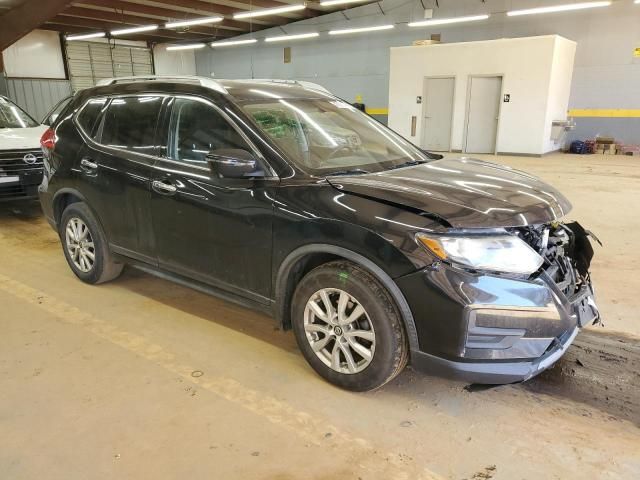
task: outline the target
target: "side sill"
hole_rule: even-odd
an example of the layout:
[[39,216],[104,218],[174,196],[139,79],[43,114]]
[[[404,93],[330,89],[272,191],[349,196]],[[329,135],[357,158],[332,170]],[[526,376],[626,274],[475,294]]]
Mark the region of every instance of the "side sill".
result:
[[235,304],[273,317],[273,302],[266,305],[246,298],[182,276],[169,272],[160,269],[138,261],[127,259],[126,263],[132,267],[159,278],[173,282],[178,284]]

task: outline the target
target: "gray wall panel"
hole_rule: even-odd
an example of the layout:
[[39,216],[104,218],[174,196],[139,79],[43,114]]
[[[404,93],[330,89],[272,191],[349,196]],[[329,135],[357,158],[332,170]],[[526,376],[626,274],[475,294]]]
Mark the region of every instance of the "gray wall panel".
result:
[[[508,17],[503,13],[509,10],[565,3],[558,0],[439,0],[440,8],[434,8],[434,17],[442,18],[491,13],[491,19],[481,22],[426,28],[409,28],[404,23],[422,19],[423,11],[420,1],[386,0],[380,3],[383,15],[377,4],[367,5],[345,11],[348,20],[339,12],[252,34],[261,41],[255,45],[220,49],[205,49],[196,51],[196,67],[199,75],[210,76],[212,72],[219,78],[294,78],[318,82],[346,100],[354,101],[356,94],[361,94],[367,107],[384,108],[388,106],[389,47],[410,45],[414,40],[429,38],[431,33],[441,33],[443,42],[456,42],[555,34],[574,40],[578,45],[569,107],[573,109],[640,109],[640,58],[633,58],[633,49],[640,46],[640,5],[634,5],[631,0],[620,0],[605,8],[553,14]],[[612,134],[625,143],[640,143],[640,131],[636,118],[582,118],[576,118],[577,128],[569,138],[587,138],[601,126],[601,130],[616,129]],[[359,27],[401,22],[392,30],[344,36],[330,36],[325,33],[332,29]],[[319,38],[265,45],[260,39],[270,36],[283,35],[283,30],[290,34],[318,31],[323,35]],[[283,64],[283,49],[286,45],[292,48],[292,63]],[[427,8],[435,7],[435,1],[423,0]]]
[[51,108],[63,98],[71,94],[71,89],[70,82],[66,80],[35,79],[7,78],[7,96],[37,120],[41,121]]

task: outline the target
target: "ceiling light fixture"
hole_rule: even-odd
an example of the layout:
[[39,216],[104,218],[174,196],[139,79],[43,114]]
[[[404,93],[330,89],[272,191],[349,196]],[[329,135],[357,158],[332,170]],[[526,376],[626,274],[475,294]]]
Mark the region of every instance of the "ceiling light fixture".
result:
[[221,22],[224,18],[220,16],[214,17],[200,18],[198,19],[181,21],[171,22],[165,24],[165,28],[169,29],[189,26],[196,25],[200,25]]
[[204,43],[197,43],[193,44],[175,45],[167,46],[166,50],[169,51],[184,50],[197,49],[202,48],[206,46]]
[[422,27],[451,24],[485,20],[489,18],[489,15],[483,15],[461,17],[458,17],[442,19],[433,19],[422,21],[408,23],[408,27]]
[[279,14],[282,13],[286,13],[305,9],[307,7],[303,4],[297,4],[299,5],[294,5],[279,7],[258,10],[239,12],[233,14],[233,19],[240,19]]
[[131,34],[155,30],[158,28],[158,25],[146,25],[148,26],[135,27],[122,29],[114,30],[110,32],[112,36]]
[[68,41],[81,40],[95,38],[100,38],[105,36],[107,34],[104,32],[98,32],[94,33],[83,34],[73,35],[68,35],[64,37]]
[[386,25],[382,25],[369,27],[354,28],[348,29],[334,30],[328,31],[329,35],[339,35],[357,33],[361,33],[365,32],[386,30],[395,28],[391,23]]
[[516,16],[534,14],[554,13],[558,12],[571,11],[591,8],[604,7],[611,5],[612,1],[595,1],[593,2],[586,2],[560,5],[527,9],[508,11],[506,16]]
[[314,32],[315,33],[310,33],[290,35],[286,35],[273,37],[269,37],[265,39],[265,42],[276,42],[290,40],[294,40],[318,37],[320,33]]
[[320,2],[320,6],[330,6],[346,4],[351,3],[360,3],[368,0],[323,0],[321,1]]
[[255,43],[258,41],[255,39],[247,39],[245,40],[235,40],[215,42],[210,43],[210,47],[214,48],[232,46],[251,44]]

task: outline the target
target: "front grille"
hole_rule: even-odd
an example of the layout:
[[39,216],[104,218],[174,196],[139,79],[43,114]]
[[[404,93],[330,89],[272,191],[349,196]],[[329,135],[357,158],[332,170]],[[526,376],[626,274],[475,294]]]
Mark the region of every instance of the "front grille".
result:
[[[26,149],[22,150],[0,151],[0,176],[7,176],[18,175],[25,173],[39,172],[43,170],[43,154],[41,150],[37,149]],[[25,156],[29,155],[32,155],[36,159],[31,163],[25,161]]]

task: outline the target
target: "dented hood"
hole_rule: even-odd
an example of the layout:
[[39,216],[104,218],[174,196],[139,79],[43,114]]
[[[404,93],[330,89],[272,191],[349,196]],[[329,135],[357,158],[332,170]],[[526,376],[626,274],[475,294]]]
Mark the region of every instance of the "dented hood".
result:
[[425,164],[372,174],[328,177],[330,184],[343,191],[439,216],[455,228],[489,228],[519,226],[549,222],[562,217],[571,210],[571,203],[557,190],[534,176],[500,165],[469,158],[435,160]]

